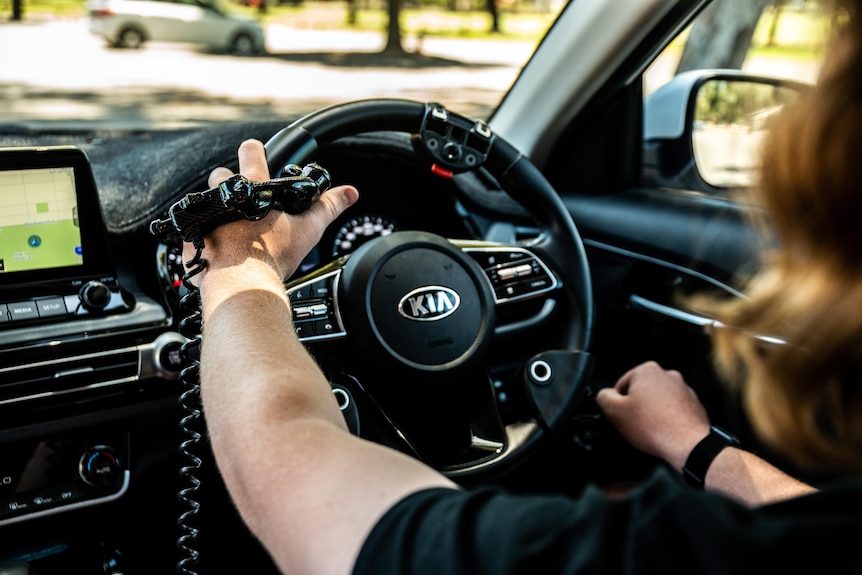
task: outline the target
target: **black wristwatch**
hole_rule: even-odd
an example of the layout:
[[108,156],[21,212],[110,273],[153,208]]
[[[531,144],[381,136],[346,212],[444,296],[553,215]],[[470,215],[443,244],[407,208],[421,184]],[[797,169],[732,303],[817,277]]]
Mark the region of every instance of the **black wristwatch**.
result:
[[716,456],[725,448],[731,446],[740,446],[740,442],[735,436],[716,426],[711,426],[709,434],[694,447],[688,457],[682,471],[683,478],[688,485],[703,490],[706,475],[709,468]]

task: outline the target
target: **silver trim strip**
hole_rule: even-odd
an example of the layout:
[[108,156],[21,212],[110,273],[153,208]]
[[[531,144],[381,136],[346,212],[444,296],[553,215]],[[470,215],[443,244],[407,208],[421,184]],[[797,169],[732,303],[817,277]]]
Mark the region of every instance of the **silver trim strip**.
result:
[[674,264],[655,258],[592,240],[584,239],[583,243],[588,246],[627,257],[656,265],[682,273],[698,279],[710,284],[740,298],[747,299],[746,295],[738,290],[709,276],[697,271]]
[[[707,332],[713,329],[733,329],[732,326],[728,326],[711,318],[684,311],[632,294],[629,298],[629,303],[633,308],[654,313],[672,319],[702,328]],[[787,341],[777,337],[759,334],[748,334],[753,338],[764,343],[775,345],[788,345]]]
[[655,313],[670,318],[699,327],[705,328],[713,326],[716,321],[711,318],[687,312],[662,304],[652,301],[632,293],[629,298],[629,304],[634,308]]

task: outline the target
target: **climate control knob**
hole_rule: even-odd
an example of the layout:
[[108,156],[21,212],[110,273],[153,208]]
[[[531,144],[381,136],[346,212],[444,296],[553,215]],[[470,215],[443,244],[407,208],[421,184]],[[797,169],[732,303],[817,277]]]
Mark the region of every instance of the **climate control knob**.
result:
[[78,472],[82,480],[89,485],[97,487],[105,487],[115,482],[122,472],[122,468],[119,456],[113,448],[105,445],[99,445],[90,448],[83,453],[79,461]]

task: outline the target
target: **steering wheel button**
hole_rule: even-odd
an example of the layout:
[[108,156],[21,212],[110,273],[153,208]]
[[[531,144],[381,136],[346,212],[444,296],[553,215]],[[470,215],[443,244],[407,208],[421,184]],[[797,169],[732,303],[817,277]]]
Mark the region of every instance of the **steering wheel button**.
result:
[[294,320],[299,320],[308,319],[312,317],[313,313],[312,306],[298,306],[293,308],[293,316]]
[[311,293],[311,286],[307,285],[302,285],[291,290],[288,295],[290,302],[304,301],[310,299]]
[[327,315],[328,311],[327,305],[323,303],[313,305],[309,306],[312,316],[318,317]]
[[500,261],[512,263],[518,261],[530,258],[529,254],[519,251],[510,251],[506,252],[500,253]]
[[330,320],[327,319],[323,320],[318,320],[312,323],[314,334],[318,336],[327,335],[335,333],[336,331],[335,323]]
[[331,291],[331,285],[329,279],[317,281],[312,284],[310,290],[310,296],[314,298],[324,298],[329,296]]

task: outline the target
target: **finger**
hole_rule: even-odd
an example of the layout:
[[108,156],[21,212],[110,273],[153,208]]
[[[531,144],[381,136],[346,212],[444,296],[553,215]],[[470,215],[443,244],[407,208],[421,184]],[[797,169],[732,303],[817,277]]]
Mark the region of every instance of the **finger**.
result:
[[319,200],[313,203],[310,209],[306,213],[308,218],[314,221],[314,227],[319,230],[323,230],[336,219],[349,207],[355,203],[358,199],[358,191],[354,186],[344,185],[332,188],[321,194]]
[[233,175],[233,172],[227,168],[223,167],[216,167],[210,174],[208,180],[208,185],[211,189],[215,187],[228,178]]
[[621,395],[627,395],[634,375],[635,369],[631,369],[619,378],[614,386],[614,390]]
[[596,395],[596,403],[605,414],[609,411],[613,411],[614,408],[623,397],[615,388],[607,387],[599,390]]
[[266,159],[266,153],[263,143],[258,140],[250,139],[242,142],[238,150],[239,169],[241,174],[253,181],[264,181],[270,179],[269,168]]

